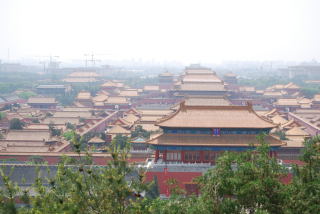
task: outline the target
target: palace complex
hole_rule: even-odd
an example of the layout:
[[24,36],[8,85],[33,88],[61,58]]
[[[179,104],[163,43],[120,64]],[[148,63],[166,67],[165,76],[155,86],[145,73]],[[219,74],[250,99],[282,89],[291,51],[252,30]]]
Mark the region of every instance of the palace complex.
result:
[[[276,158],[281,164],[304,164],[299,160],[304,140],[320,133],[320,93],[310,97],[304,97],[299,85],[291,82],[260,88],[241,84],[237,75],[229,71],[216,71],[196,64],[184,68],[180,74],[166,71],[155,75],[154,80],[144,83],[145,77],[140,77],[140,86],[123,79],[112,79],[106,74],[84,71],[71,72],[53,85],[42,81],[31,93],[36,95],[25,99],[17,96],[18,93],[30,93],[26,89],[11,95],[0,95],[1,116],[0,121],[0,160],[14,160],[22,164],[36,156],[51,165],[56,165],[64,154],[74,158],[73,147],[68,136],[72,130],[83,139],[84,148],[92,154],[94,165],[105,165],[110,158],[107,147],[118,136],[127,137],[131,146],[129,162],[146,167],[146,177],[149,182],[157,178],[161,196],[170,195],[166,181],[170,178],[176,179],[181,187],[189,193],[197,193],[197,188],[193,182],[194,178],[201,175],[214,166],[218,157],[224,152],[241,152],[251,150],[259,145],[258,135],[264,133],[264,140],[270,145],[270,156]],[[12,119],[21,120],[22,130],[12,130]],[[63,102],[71,98],[71,103],[66,106]]]

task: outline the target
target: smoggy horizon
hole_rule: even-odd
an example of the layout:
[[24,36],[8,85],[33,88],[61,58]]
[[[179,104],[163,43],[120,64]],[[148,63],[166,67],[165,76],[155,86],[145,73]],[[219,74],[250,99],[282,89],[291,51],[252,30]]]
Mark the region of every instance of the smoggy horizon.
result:
[[320,59],[320,45],[317,41],[320,36],[319,24],[320,16],[317,12],[320,7],[320,2],[315,0],[300,1],[296,0],[274,1],[276,0],[260,1],[249,0],[239,1],[160,1],[139,0],[135,1],[94,1],[58,0],[54,1],[46,0],[39,1],[3,0],[0,4],[0,60],[16,60],[45,58],[49,56],[59,56],[59,60],[85,59],[85,55],[94,53],[95,57],[101,60],[133,60],[165,62],[177,62],[185,64],[194,63],[217,63],[228,60],[245,61],[281,60],[286,61],[308,61]]

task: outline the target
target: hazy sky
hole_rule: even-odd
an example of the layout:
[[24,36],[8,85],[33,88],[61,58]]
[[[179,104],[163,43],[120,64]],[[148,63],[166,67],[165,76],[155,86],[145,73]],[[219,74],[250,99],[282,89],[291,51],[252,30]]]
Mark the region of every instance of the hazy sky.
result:
[[11,59],[19,57],[31,57],[43,55],[58,55],[62,58],[84,58],[84,54],[93,52],[101,55],[96,57],[115,59],[174,60],[184,62],[217,62],[221,60],[303,60],[320,59],[320,0],[196,0],[192,1],[184,0],[38,0],[0,0],[0,58],[7,60],[9,47]]

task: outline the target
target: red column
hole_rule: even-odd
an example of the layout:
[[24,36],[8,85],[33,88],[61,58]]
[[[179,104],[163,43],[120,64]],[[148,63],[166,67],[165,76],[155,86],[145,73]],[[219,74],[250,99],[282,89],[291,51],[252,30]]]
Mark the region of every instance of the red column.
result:
[[278,152],[274,151],[274,157],[277,158],[277,153]]
[[204,161],[204,151],[200,151],[200,159],[201,160],[197,161],[203,163]]
[[184,164],[185,160],[185,151],[182,150],[181,153],[181,160]]
[[167,161],[166,157],[167,159],[167,151],[166,149],[163,153],[163,161],[166,162]]
[[159,150],[156,150],[155,157],[155,162],[157,162],[159,158]]

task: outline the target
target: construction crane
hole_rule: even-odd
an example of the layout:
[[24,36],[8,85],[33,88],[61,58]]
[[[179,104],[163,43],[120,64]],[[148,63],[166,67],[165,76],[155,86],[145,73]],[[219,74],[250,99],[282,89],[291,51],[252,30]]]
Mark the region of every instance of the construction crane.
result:
[[43,73],[47,72],[46,71],[46,61],[38,61],[40,62],[38,63],[43,65]]
[[45,60],[41,60],[40,59],[39,64],[42,64],[43,66],[43,70],[45,74],[46,70],[46,64],[48,64],[47,68],[49,69],[47,70],[52,70],[57,69],[59,64],[61,63],[53,59],[55,58],[59,58],[59,56],[55,56],[49,55],[51,56],[36,56],[34,57],[45,58],[49,58],[49,62],[48,62]]
[[86,69],[88,66],[88,62],[91,62],[92,67],[95,67],[96,62],[100,61],[102,61],[94,57],[96,55],[92,53],[90,54],[84,54],[85,58],[85,65]]

